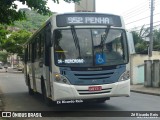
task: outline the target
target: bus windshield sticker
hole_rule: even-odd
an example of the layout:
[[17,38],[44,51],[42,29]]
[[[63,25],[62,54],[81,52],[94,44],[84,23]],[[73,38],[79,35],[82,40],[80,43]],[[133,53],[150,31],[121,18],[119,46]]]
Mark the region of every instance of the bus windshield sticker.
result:
[[105,64],[106,62],[106,55],[101,53],[97,53],[96,56],[96,64]]
[[78,63],[83,64],[84,63],[84,59],[67,59],[63,60],[59,59],[58,62],[58,64],[63,64],[63,63],[67,64],[71,64]]

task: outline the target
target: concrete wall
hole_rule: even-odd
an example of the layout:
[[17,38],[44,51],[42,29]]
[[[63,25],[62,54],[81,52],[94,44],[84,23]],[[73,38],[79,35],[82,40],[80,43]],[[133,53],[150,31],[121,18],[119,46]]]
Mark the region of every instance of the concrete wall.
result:
[[95,0],[81,0],[80,3],[81,4],[75,4],[75,12],[95,12]]
[[[135,55],[131,55],[130,57],[130,61],[131,73],[130,71],[131,75],[131,84],[143,84],[144,82],[144,60],[148,60],[149,59],[148,55],[133,54]],[[151,60],[159,59],[160,61],[160,52],[154,51],[153,52],[153,56],[152,54]]]

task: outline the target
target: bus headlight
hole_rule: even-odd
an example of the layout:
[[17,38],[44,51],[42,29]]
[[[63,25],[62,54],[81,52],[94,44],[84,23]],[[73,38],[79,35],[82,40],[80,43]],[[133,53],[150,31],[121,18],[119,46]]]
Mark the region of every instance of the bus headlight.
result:
[[124,81],[130,79],[130,71],[126,71],[120,76],[119,81]]
[[58,73],[54,73],[55,82],[63,83],[66,84],[70,84],[67,78],[64,76]]

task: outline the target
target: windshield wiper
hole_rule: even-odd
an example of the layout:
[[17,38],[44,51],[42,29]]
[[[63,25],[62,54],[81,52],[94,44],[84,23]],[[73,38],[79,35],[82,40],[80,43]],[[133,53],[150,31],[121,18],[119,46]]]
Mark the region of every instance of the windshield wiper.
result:
[[79,58],[81,58],[80,48],[79,41],[76,31],[74,27],[75,26],[71,26],[71,31],[74,41],[76,48],[77,49],[78,49],[79,54]]
[[100,45],[102,53],[102,57],[103,56],[104,44],[108,36],[110,28],[110,26],[107,26],[106,30],[105,28],[105,34],[103,35],[101,35],[101,41]]
[[101,45],[102,47],[105,42],[108,36],[110,28],[110,26],[106,26],[108,27],[105,29],[105,35],[101,35]]

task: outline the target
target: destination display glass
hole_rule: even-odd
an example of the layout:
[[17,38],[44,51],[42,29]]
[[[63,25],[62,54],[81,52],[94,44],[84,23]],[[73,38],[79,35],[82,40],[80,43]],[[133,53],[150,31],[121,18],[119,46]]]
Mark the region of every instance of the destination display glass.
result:
[[113,15],[107,14],[90,14],[92,13],[85,14],[79,13],[81,14],[65,14],[57,15],[56,19],[57,27],[63,27],[75,25],[75,26],[82,25],[102,25],[102,26],[106,25],[106,26],[108,25],[117,27],[121,27],[122,26],[120,16]]

